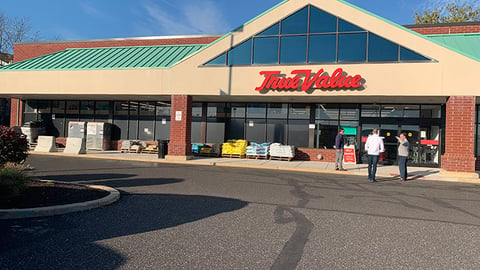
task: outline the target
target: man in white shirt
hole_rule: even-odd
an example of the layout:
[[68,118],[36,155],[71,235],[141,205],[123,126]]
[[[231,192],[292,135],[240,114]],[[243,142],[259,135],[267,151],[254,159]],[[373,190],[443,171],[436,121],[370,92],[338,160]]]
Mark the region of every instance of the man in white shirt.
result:
[[376,181],[375,177],[377,168],[377,164],[379,160],[379,156],[381,152],[384,152],[384,147],[383,138],[382,138],[378,135],[378,131],[379,130],[375,129],[371,132],[373,133],[368,138],[365,145],[365,149],[368,153],[368,177],[369,181],[373,182],[377,182]]

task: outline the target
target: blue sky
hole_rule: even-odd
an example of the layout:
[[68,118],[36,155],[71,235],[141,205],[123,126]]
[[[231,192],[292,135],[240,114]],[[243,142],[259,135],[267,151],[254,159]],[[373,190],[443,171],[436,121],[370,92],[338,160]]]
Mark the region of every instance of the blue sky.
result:
[[[0,12],[9,17],[28,17],[33,30],[39,33],[40,40],[76,40],[152,36],[203,34],[224,34],[277,4],[282,0],[0,0]],[[415,11],[419,11],[452,2],[461,3],[473,3],[475,7],[480,7],[480,1],[476,0],[346,0],[351,3],[401,25],[413,23]]]

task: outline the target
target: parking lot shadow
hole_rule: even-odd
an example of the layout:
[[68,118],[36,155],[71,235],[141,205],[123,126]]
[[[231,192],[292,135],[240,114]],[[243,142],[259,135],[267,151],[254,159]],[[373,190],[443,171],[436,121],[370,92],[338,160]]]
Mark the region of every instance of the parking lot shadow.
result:
[[[67,269],[75,266],[68,263],[80,264],[83,269],[98,269],[98,263],[104,263],[101,269],[117,269],[126,260],[123,256],[115,251],[104,246],[97,244],[98,241],[125,236],[130,236],[177,226],[196,221],[227,212],[235,211],[247,206],[247,202],[239,200],[219,197],[192,195],[160,194],[151,195],[135,194],[123,195],[120,201],[112,205],[94,210],[51,217],[21,220],[0,220],[0,265],[2,269],[28,269],[33,266],[37,269]],[[92,258],[102,258],[100,262]],[[20,264],[18,258],[22,258]]]

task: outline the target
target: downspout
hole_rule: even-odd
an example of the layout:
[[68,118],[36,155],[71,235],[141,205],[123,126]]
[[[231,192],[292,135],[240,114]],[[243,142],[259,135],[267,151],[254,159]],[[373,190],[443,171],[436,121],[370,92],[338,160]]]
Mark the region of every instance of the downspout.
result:
[[20,99],[17,99],[17,104],[16,108],[17,112],[16,113],[16,125],[18,126],[22,126],[19,123],[20,119],[19,115],[20,111]]

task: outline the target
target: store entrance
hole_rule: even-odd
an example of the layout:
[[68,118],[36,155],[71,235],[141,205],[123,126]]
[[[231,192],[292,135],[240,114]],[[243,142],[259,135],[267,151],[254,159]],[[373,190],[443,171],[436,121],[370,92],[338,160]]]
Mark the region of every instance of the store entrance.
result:
[[379,163],[385,165],[394,165],[398,164],[397,152],[398,144],[396,137],[403,132],[406,136],[410,144],[409,153],[409,159],[408,164],[411,166],[439,167],[439,150],[440,126],[428,126],[401,124],[372,124],[366,123],[361,125],[361,159],[362,163],[367,163],[367,155],[365,151],[365,143],[368,137],[374,128],[379,130],[379,135],[384,138],[385,152],[381,154]]

